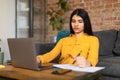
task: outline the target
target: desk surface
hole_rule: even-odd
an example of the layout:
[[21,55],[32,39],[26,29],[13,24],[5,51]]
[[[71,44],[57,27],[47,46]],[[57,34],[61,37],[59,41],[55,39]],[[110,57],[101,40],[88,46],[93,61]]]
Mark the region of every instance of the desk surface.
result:
[[100,77],[100,72],[92,73],[87,73],[79,72],[75,72],[73,71],[68,73],[64,75],[55,75],[50,73],[53,71],[54,71],[54,69],[50,69],[38,71],[31,70],[19,68],[16,68],[10,65],[6,65],[5,68],[1,69],[0,70],[0,76],[3,77],[15,79],[22,80],[94,80],[94,78]]

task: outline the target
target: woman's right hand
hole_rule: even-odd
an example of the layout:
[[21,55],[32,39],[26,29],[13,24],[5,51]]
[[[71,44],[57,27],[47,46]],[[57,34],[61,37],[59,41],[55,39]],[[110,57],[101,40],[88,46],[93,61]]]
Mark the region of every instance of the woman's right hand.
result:
[[74,57],[75,62],[76,60],[76,65],[83,68],[88,67],[92,66],[91,65],[89,61],[85,58],[81,56],[77,56],[79,57]]

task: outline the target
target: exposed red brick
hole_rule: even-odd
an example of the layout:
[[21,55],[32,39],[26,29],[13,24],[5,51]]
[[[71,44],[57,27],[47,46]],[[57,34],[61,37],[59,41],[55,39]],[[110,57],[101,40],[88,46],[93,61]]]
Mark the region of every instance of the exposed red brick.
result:
[[96,0],[98,1],[93,1],[93,5],[100,5],[100,0]]
[[56,8],[58,6],[55,4],[49,4],[49,6],[48,4],[49,8]]
[[115,2],[114,7],[120,7],[120,3],[116,3]]
[[94,9],[92,10],[97,9],[103,9],[105,7],[101,5],[96,5],[98,6],[90,6],[90,9]]
[[116,20],[118,21],[114,21],[115,25],[120,25],[120,20]]
[[[70,7],[70,11],[68,12],[64,15],[65,19],[65,26],[68,26],[64,28],[67,29],[67,27],[69,31],[69,18],[72,11],[77,8],[81,8],[85,9],[88,13],[90,17],[93,29],[95,31],[107,30],[112,29],[120,29],[120,0],[68,0]],[[48,4],[47,8],[48,8],[52,7],[57,8],[57,5],[55,5],[58,0],[46,0],[48,1],[47,4],[48,2],[47,6]],[[48,28],[49,34],[52,34],[53,37],[53,35],[57,33],[53,31],[52,30],[49,25],[49,30]],[[49,36],[48,34],[48,37],[50,37],[51,35]],[[48,21],[47,22],[48,24]]]
[[86,3],[87,2],[93,1],[91,0],[82,0]]
[[101,0],[103,4],[115,3],[119,2],[117,1],[119,0]]
[[85,6],[85,4],[83,3],[78,4],[81,6]]
[[53,4],[54,2],[54,4],[59,0],[47,0],[48,5],[49,4]]
[[107,4],[106,3],[105,8],[112,8],[112,4]]
[[116,20],[118,18],[116,17],[111,17],[111,16],[103,19],[108,20]]
[[120,20],[120,16],[116,18],[118,19],[119,20]]
[[70,4],[74,4],[74,1],[76,0],[70,0],[69,2]]
[[92,6],[93,5],[92,2],[91,3],[90,1],[85,3],[86,5],[87,6]]
[[105,10],[104,8],[102,12],[105,13],[110,13],[114,12],[114,8],[105,8]]

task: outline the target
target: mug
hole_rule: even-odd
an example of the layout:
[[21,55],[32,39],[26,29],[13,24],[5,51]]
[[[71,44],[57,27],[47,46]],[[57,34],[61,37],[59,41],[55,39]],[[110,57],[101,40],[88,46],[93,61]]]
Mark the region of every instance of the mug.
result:
[[0,52],[0,65],[4,64],[3,63],[4,57],[4,53],[2,52]]

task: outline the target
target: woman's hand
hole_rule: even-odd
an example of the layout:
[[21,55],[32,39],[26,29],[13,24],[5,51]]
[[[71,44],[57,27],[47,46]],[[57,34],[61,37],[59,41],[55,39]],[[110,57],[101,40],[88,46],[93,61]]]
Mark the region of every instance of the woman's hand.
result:
[[42,62],[40,60],[37,56],[36,58],[37,62],[40,63]]
[[86,67],[90,67],[91,65],[89,61],[83,57],[81,56],[77,56],[79,57],[74,57],[75,62],[76,60],[75,65],[76,65],[83,68]]

